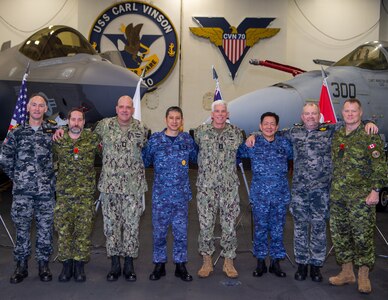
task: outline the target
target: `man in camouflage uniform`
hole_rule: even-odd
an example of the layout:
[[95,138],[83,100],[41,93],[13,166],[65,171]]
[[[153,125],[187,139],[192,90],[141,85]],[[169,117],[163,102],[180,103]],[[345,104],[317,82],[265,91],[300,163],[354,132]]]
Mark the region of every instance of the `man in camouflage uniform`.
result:
[[192,277],[188,272],[185,265],[187,261],[187,234],[188,212],[188,203],[191,199],[192,195],[189,180],[189,161],[196,162],[196,158],[197,152],[195,143],[189,134],[185,132],[181,132],[180,129],[183,124],[183,111],[178,107],[174,106],[167,109],[166,114],[166,122],[167,128],[161,132],[154,133],[150,138],[144,152],[144,161],[146,166],[154,165],[154,180],[152,198],[153,247],[153,262],[155,266],[154,270],[150,276],[150,280],[158,280],[166,274],[165,267],[167,260],[167,237],[168,229],[171,223],[174,239],[173,260],[176,265],[175,276],[179,277],[184,281],[192,281]]
[[29,100],[27,107],[29,117],[26,123],[10,131],[3,145],[0,164],[5,172],[13,182],[13,199],[11,211],[11,216],[16,228],[16,243],[14,251],[14,258],[17,263],[16,269],[10,279],[10,283],[18,283],[28,276],[28,260],[31,253],[30,231],[32,219],[35,213],[36,229],[36,258],[38,262],[40,280],[45,282],[53,280],[48,263],[53,250],[52,243],[53,212],[55,203],[54,194],[54,174],[52,158],[52,135],[55,130],[55,124],[43,120],[47,107],[46,99],[40,94],[34,94]]
[[310,276],[313,281],[320,282],[323,280],[320,270],[324,263],[326,254],[326,223],[329,216],[328,212],[329,206],[329,192],[332,167],[331,162],[331,142],[334,132],[342,125],[338,124],[335,125],[319,124],[320,114],[319,107],[315,104],[311,103],[307,103],[303,108],[301,116],[304,125],[296,126],[284,132],[284,136],[292,142],[294,150],[294,168],[292,184],[292,198],[290,206],[290,211],[293,216],[294,222],[294,251],[295,259],[298,265],[298,269],[294,276],[295,279],[300,281],[306,279],[308,271],[308,265],[310,265]]
[[200,227],[199,240],[199,251],[203,258],[203,264],[201,268],[198,272],[198,276],[202,278],[208,277],[213,270],[213,266],[211,257],[215,250],[214,243],[214,231],[216,218],[218,210],[220,211],[220,220],[222,232],[220,242],[222,249],[221,255],[225,258],[223,270],[226,275],[231,278],[236,278],[238,274],[233,264],[233,260],[236,256],[237,240],[235,227],[237,218],[240,212],[238,188],[239,182],[236,169],[236,157],[237,151],[243,139],[241,130],[235,126],[227,123],[228,116],[227,103],[221,100],[212,102],[212,123],[200,125],[194,132],[195,140],[199,147],[198,162],[197,197],[197,207],[199,218]]
[[121,274],[120,255],[125,257],[123,273],[127,281],[135,281],[136,277],[132,260],[138,256],[139,242],[138,238],[140,217],[143,209],[142,196],[147,189],[144,166],[142,158],[142,148],[146,143],[148,132],[148,128],[132,117],[134,112],[133,101],[129,96],[123,96],[118,99],[116,110],[117,116],[101,120],[97,125],[95,131],[102,141],[102,170],[98,185],[98,189],[101,193],[103,218],[104,222],[104,232],[106,239],[107,256],[111,258],[111,270],[107,276],[107,281],[116,281]]
[[[329,192],[331,181],[332,164],[331,161],[331,143],[334,132],[344,125],[341,122],[334,125],[319,123],[320,115],[319,107],[313,103],[306,103],[303,108],[301,116],[303,124],[280,132],[293,143],[294,165],[292,184],[292,197],[290,205],[290,210],[294,220],[294,251],[295,259],[298,265],[298,269],[294,276],[295,280],[302,281],[306,279],[308,272],[308,265],[310,265],[310,277],[315,282],[321,282],[323,279],[320,270],[324,263],[326,254],[326,223],[329,216]],[[377,130],[377,127],[372,123],[368,123],[364,130],[368,132]]]
[[[252,208],[254,223],[254,255],[257,259],[257,265],[256,269],[253,273],[253,277],[260,277],[267,272],[267,268],[265,260],[269,253],[271,260],[269,271],[279,277],[285,277],[286,273],[281,270],[279,260],[284,259],[286,254],[283,242],[283,236],[287,207],[291,197],[288,184],[288,162],[293,159],[293,151],[290,141],[280,136],[275,136],[278,129],[279,115],[268,111],[261,116],[260,128],[263,134],[256,137],[255,146],[250,148],[244,144],[240,146],[238,153],[239,157],[250,158],[252,167],[253,177],[250,190],[250,200]],[[270,238],[270,244],[268,247],[268,235]]]
[[388,172],[383,150],[383,144],[381,138],[375,135],[370,136],[365,133],[361,123],[362,109],[360,101],[356,99],[349,99],[344,102],[342,113],[346,126],[335,133],[332,144],[333,174],[330,196],[330,226],[337,262],[342,266],[342,270],[338,275],[329,278],[329,282],[334,285],[341,285],[355,282],[355,276],[353,270],[353,263],[359,268],[358,275],[358,290],[362,293],[370,293],[372,289],[369,278],[369,271],[373,266],[375,261],[374,230],[376,219],[375,205],[378,203],[380,188],[385,186]]
[[58,280],[61,282],[66,282],[70,280],[73,275],[73,268],[75,281],[82,282],[86,280],[84,269],[84,263],[90,260],[90,247],[91,243],[90,239],[94,210],[94,201],[96,174],[94,166],[95,155],[97,152],[99,142],[97,136],[88,129],[84,129],[85,122],[84,113],[81,109],[74,109],[69,112],[68,119],[69,129],[65,131],[63,138],[54,143],[53,152],[56,159],[58,169],[56,187],[56,206],[54,212],[54,221],[55,227],[58,233],[58,260],[63,263],[63,268]]

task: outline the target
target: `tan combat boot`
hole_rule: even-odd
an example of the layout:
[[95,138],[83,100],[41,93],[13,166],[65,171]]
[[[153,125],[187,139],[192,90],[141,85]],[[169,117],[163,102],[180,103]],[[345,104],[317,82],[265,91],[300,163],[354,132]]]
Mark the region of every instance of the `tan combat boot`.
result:
[[212,260],[210,255],[203,255],[203,264],[199,271],[197,273],[199,277],[204,278],[208,277],[213,271],[213,267]]
[[359,268],[358,277],[358,289],[360,293],[364,293],[367,294],[371,293],[372,289],[371,288],[371,284],[369,278],[369,268],[366,266],[362,266]]
[[233,263],[233,259],[227,258],[225,258],[223,267],[223,271],[226,275],[227,277],[232,278],[236,278],[238,277],[238,273],[234,267]]
[[350,262],[342,265],[342,271],[336,276],[331,277],[330,276],[329,281],[332,285],[341,286],[341,285],[355,283],[356,279],[354,274],[352,262]]

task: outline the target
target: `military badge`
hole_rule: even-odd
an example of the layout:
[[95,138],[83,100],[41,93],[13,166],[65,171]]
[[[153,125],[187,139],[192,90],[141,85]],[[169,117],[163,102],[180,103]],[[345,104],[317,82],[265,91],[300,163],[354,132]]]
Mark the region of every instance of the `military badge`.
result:
[[221,17],[192,17],[201,27],[189,27],[190,31],[195,35],[200,37],[209,39],[220,51],[223,56],[231,74],[233,81],[243,59],[251,47],[253,47],[259,40],[272,37],[280,31],[280,28],[267,28],[275,18],[245,18],[237,27],[231,26],[225,18]]
[[323,127],[319,128],[319,131],[326,131],[328,129],[326,127]]
[[43,128],[43,133],[52,134],[54,134],[56,131],[56,129],[54,128]]
[[76,147],[73,149],[74,159],[77,160],[78,160],[78,155],[79,151],[78,147]]
[[50,119],[46,120],[49,121],[47,122],[55,126],[57,125],[57,122],[54,120]]
[[380,152],[376,150],[372,152],[372,157],[375,158],[379,158],[380,156]]
[[187,162],[185,161],[187,160],[182,160],[182,165],[185,166]]
[[144,81],[148,87],[156,87],[168,77],[172,72],[179,56],[178,34],[168,16],[157,7],[145,2],[144,1],[126,1],[114,4],[103,11],[93,25],[89,37],[89,41],[98,53],[102,53],[113,49],[119,51],[121,57],[126,67],[139,76],[144,75]]
[[339,150],[338,155],[339,158],[343,158],[345,150],[345,144],[341,143],[339,146]]
[[374,149],[376,146],[376,144],[370,144],[368,147],[368,149]]

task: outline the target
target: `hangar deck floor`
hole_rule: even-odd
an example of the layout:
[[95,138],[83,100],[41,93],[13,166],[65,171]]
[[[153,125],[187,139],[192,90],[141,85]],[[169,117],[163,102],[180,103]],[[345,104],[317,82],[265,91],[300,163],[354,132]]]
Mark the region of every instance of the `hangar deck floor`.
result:
[[[242,218],[237,228],[239,243],[238,252],[235,264],[239,274],[238,279],[232,280],[222,274],[222,259],[217,263],[213,274],[207,279],[200,279],[195,275],[202,262],[197,250],[197,239],[199,228],[195,200],[190,202],[189,213],[189,257],[188,270],[194,277],[193,282],[187,283],[174,276],[174,266],[171,262],[171,235],[168,248],[170,261],[167,265],[167,275],[158,281],[151,281],[147,278],[153,269],[152,256],[151,193],[146,194],[146,210],[141,219],[140,230],[140,256],[134,263],[138,279],[135,283],[126,282],[122,277],[116,282],[107,282],[105,278],[110,266],[106,256],[102,226],[101,208],[97,213],[92,238],[93,245],[91,261],[86,265],[87,282],[83,283],[58,283],[57,278],[61,269],[61,264],[53,261],[50,265],[54,277],[52,282],[42,284],[37,275],[37,268],[34,258],[30,259],[29,268],[29,277],[19,284],[15,285],[8,282],[14,268],[11,243],[1,223],[0,225],[0,299],[54,299],[58,300],[65,299],[185,299],[297,299],[315,300],[322,299],[344,300],[365,299],[365,295],[358,293],[356,284],[339,287],[329,286],[328,278],[339,271],[332,251],[322,271],[325,280],[321,283],[312,282],[309,278],[301,283],[293,279],[296,269],[288,260],[282,261],[282,268],[287,274],[287,278],[278,278],[268,273],[260,278],[254,278],[251,274],[257,262],[250,252],[251,246],[251,223],[246,191],[242,180],[240,191]],[[388,247],[380,235],[376,232],[376,255],[383,254],[386,258],[377,256],[375,267],[370,277],[373,291],[367,299],[388,299]],[[12,234],[14,230],[10,219],[11,193],[9,189],[0,193],[0,213]],[[287,252],[293,261],[292,243],[293,233],[292,218],[288,214],[287,218],[284,239]],[[377,214],[377,225],[386,236],[388,235],[388,211]],[[196,170],[191,170],[190,174],[194,195],[195,187]],[[147,180],[151,190],[152,178],[152,170],[147,170]],[[250,179],[250,171],[246,176]],[[331,246],[330,239],[327,245]]]

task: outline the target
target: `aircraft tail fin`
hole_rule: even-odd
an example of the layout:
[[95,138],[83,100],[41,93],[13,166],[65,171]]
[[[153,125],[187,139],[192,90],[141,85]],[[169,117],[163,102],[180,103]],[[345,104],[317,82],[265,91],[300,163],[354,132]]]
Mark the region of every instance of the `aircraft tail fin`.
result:
[[1,47],[0,52],[4,51],[10,48],[11,46],[11,42],[10,40],[5,42],[4,42]]

